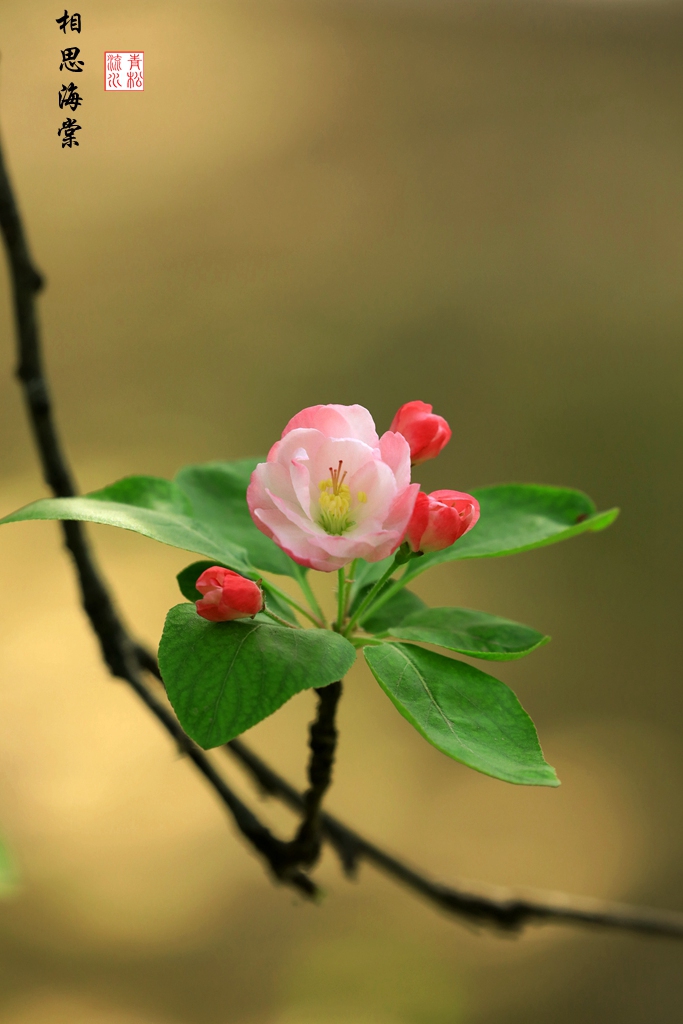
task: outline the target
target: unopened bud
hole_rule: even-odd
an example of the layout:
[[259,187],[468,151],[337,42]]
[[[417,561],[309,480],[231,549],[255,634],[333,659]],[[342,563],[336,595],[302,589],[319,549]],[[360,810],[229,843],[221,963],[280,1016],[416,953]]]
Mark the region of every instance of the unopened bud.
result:
[[218,566],[213,566],[202,573],[196,582],[196,588],[204,597],[196,602],[196,610],[200,616],[212,622],[222,622],[247,617],[252,617],[262,610],[264,606],[263,592],[258,584],[229,569]]
[[439,490],[428,494],[422,492],[418,494],[413,513],[409,523],[406,538],[413,552],[428,553],[438,551],[450,546],[473,527],[479,519],[480,511],[479,502],[470,494],[449,490]]
[[414,466],[437,456],[451,438],[451,430],[446,420],[432,412],[432,405],[416,400],[403,405],[394,416],[390,430],[402,434],[410,444],[411,461]]

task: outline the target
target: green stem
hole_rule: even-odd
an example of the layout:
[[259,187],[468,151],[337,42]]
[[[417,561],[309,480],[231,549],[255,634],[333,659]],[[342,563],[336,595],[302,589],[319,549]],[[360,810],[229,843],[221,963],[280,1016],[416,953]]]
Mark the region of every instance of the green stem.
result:
[[374,585],[360,605],[350,620],[344,634],[347,638],[356,624],[373,600],[375,596],[389,579],[396,568],[405,562],[405,559],[400,551],[399,551],[391,565],[382,576]]
[[281,625],[288,627],[289,628],[298,629],[302,627],[300,627],[286,620],[275,613],[271,611],[266,608],[262,608],[262,613]]
[[324,628],[324,622],[317,618],[303,606],[299,604],[286,593],[277,586],[269,581],[262,580],[261,585],[265,591],[273,594],[291,606],[291,607],[313,623],[319,628]]
[[408,567],[402,577],[394,582],[377,601],[373,603],[371,607],[366,609],[359,621],[362,625],[362,620],[377,612],[382,607],[401,589],[430,567],[430,563],[421,566],[419,560],[414,568]]
[[345,567],[338,569],[338,608],[336,628],[337,632],[341,632],[342,628],[346,603],[346,590]]
[[408,577],[407,572],[401,578],[393,583],[377,601],[373,603],[371,607],[367,608],[359,619],[359,625],[366,618],[375,613],[382,607],[401,589],[414,577]]
[[314,594],[304,571],[301,571],[297,573],[297,580],[305,596],[314,612],[317,616],[319,620],[318,624],[325,628],[327,624],[325,616],[317,599]]
[[347,581],[347,586],[344,610],[344,615],[346,615],[351,601],[351,596],[353,585],[355,581],[355,576],[358,560],[359,559],[354,559],[350,565]]

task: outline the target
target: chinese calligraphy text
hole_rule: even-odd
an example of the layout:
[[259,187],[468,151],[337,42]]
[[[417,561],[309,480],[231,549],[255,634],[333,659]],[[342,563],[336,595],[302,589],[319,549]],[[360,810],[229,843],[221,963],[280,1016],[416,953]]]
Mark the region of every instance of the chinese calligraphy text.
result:
[[64,135],[62,141],[62,148],[72,148],[73,145],[78,146],[79,142],[75,138],[75,132],[82,129],[75,119],[68,116],[57,133],[61,138],[63,131]]
[[58,100],[60,109],[65,107],[69,108],[74,112],[82,102],[82,98],[76,90],[76,85],[72,82],[67,86],[63,84],[58,96]]
[[[74,113],[83,102],[83,98],[77,90],[75,83],[71,81],[68,85],[63,83],[58,92],[58,104],[60,110],[69,109]],[[66,70],[72,73],[83,73],[85,61],[78,59],[81,52],[79,46],[70,46],[61,50],[61,62],[59,66],[59,71]],[[56,135],[61,139],[61,149],[77,147],[79,143],[76,138],[76,132],[83,129],[74,117],[66,117]],[[54,20],[65,36],[68,27],[71,32],[81,33],[82,25],[81,14],[77,12],[71,14],[64,8],[64,14]]]
[[68,25],[71,31],[74,31],[80,34],[81,30],[81,17],[80,13],[75,13],[70,16],[66,8],[62,17],[55,19],[61,30],[65,35],[67,26]]
[[60,63],[60,70],[65,68],[70,71],[75,72],[83,72],[84,61],[77,60],[81,50],[77,47],[69,47],[61,51],[62,59],[62,63]]

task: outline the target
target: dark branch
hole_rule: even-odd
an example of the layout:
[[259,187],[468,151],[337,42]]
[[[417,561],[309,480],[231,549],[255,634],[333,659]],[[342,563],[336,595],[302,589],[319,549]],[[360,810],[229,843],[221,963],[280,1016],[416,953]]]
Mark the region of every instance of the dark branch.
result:
[[[683,938],[683,914],[569,895],[559,892],[536,890],[517,891],[500,887],[478,885],[472,890],[463,885],[459,888],[438,883],[392,856],[326,811],[320,811],[319,818],[322,837],[336,852],[347,875],[354,876],[362,860],[370,863],[447,912],[479,925],[486,925],[513,932],[522,930],[525,925],[542,922],[589,925],[670,937]],[[273,769],[241,740],[236,739],[226,745],[228,750],[247,770],[263,792],[278,799],[298,813],[305,811],[305,796]],[[160,679],[156,658],[145,651],[146,665]]]
[[[101,646],[103,657],[112,674],[129,684],[213,787],[231,813],[240,831],[265,858],[275,875],[309,896],[317,895],[317,888],[309,877],[290,863],[288,844],[276,838],[235,795],[203,752],[188,738],[171,712],[150,693],[141,675],[141,667],[149,668],[148,659],[140,657],[142,649],[132,641],[120,618],[90,550],[82,524],[78,522],[62,522],[62,528],[66,545],[74,561],[84,608]],[[17,375],[23,387],[28,413],[46,482],[57,497],[70,497],[76,493],[76,487],[60,444],[52,412],[50,396],[43,369],[35,298],[44,282],[32,263],[17,206],[0,149],[0,223],[9,262],[13,292],[18,351]],[[283,857],[287,860],[287,872],[282,871]]]
[[322,843],[321,822],[321,810],[323,798],[331,782],[338,735],[335,722],[337,706],[342,692],[342,682],[338,681],[325,687],[316,689],[318,697],[318,706],[316,718],[311,724],[309,734],[309,745],[311,752],[308,768],[309,787],[303,797],[303,819],[291,845],[300,863],[311,866],[318,860]]
[[[292,808],[303,813],[303,820],[293,839],[278,849],[276,874],[281,877],[300,865],[310,867],[319,859],[322,838],[332,839],[324,834],[323,819],[327,817],[321,811],[323,797],[330,785],[338,735],[335,722],[336,710],[342,691],[341,680],[315,691],[318,695],[318,711],[309,731],[311,755],[308,768],[309,788],[304,794],[299,793],[247,748],[241,740],[233,740],[227,745],[248,768],[263,790],[282,799]],[[139,663],[163,685],[157,658],[142,645],[136,645],[136,653]],[[355,854],[350,851],[347,859],[340,844],[337,849],[347,874],[354,874]]]
[[[449,913],[462,917],[474,924],[494,926],[507,931],[519,931],[527,924],[544,922],[592,925],[683,938],[683,914],[631,906],[540,890],[522,892],[498,887],[477,886],[478,891],[451,887],[435,882],[379,848],[327,812],[321,810],[320,823],[323,837],[337,853],[347,874],[354,874],[361,861],[365,860]],[[226,747],[248,771],[263,791],[276,797],[296,811],[303,811],[305,797],[240,740],[232,740]]]
[[[312,897],[318,894],[317,886],[306,874],[290,864],[288,853],[289,844],[278,839],[270,831],[236,795],[228,785],[203,751],[187,736],[171,711],[153,695],[135,672],[135,678],[124,677],[177,743],[182,753],[186,754],[213,787],[224,804],[230,811],[239,830],[258,852],[262,854],[277,878],[288,882],[307,896]],[[282,863],[286,861],[287,871],[282,870]]]
[[[81,524],[67,521],[61,525],[77,571],[83,604],[112,674],[126,681],[213,787],[252,846],[263,855],[275,875],[309,896],[317,892],[314,882],[292,862],[292,847],[299,837],[315,836],[318,828],[338,854],[347,873],[352,874],[364,859],[447,911],[474,922],[516,931],[531,922],[548,921],[594,925],[683,938],[683,915],[549,893],[521,894],[501,889],[475,893],[438,884],[394,858],[321,809],[321,800],[330,780],[336,736],[334,714],[339,695],[331,686],[320,691],[319,715],[311,730],[310,789],[302,795],[237,739],[227,746],[263,789],[305,816],[293,844],[275,838],[228,786],[204,753],[188,738],[170,710],[150,692],[140,674],[143,668],[160,677],[155,658],[132,640],[121,621],[91,553]],[[30,420],[46,480],[56,497],[74,496],[76,489],[58,439],[42,362],[35,299],[44,282],[32,262],[0,149],[0,223],[11,271],[19,356],[18,375],[24,390]]]

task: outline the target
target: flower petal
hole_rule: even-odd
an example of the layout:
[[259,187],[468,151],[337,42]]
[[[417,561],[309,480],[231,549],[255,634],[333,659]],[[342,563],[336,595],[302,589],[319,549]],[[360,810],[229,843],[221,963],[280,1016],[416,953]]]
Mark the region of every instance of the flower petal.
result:
[[292,418],[283,431],[282,438],[296,428],[312,428],[318,430],[329,438],[351,438],[362,441],[372,447],[378,446],[378,437],[373,419],[369,411],[359,405],[348,406],[338,405],[319,405],[304,409]]
[[387,430],[382,436],[379,442],[380,450],[383,461],[391,467],[395,474],[397,486],[400,488],[409,485],[411,476],[410,455],[410,446],[404,435]]

